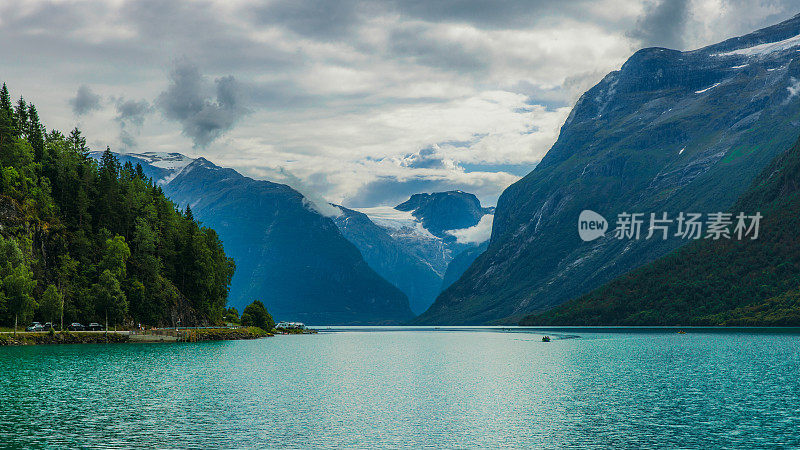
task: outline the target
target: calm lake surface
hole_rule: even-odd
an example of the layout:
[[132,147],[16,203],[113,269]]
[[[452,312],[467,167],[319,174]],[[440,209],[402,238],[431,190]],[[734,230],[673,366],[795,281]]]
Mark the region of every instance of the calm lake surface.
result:
[[[691,330],[683,336],[672,330],[546,330],[453,329],[443,330],[350,330],[303,336],[280,336],[258,340],[185,344],[131,344],[0,347],[0,447],[154,447],[158,448],[341,447],[525,447],[529,448],[600,447],[767,447],[800,445],[800,334],[796,331],[727,331]],[[550,334],[553,342],[541,343],[542,334]]]

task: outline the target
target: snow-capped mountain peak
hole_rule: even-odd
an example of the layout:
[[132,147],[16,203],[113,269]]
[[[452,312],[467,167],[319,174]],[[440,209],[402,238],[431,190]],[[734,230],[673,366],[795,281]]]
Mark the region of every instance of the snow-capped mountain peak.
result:
[[[144,152],[142,153],[115,153],[115,155],[121,163],[131,162],[134,166],[138,163],[142,164],[145,174],[154,180],[159,185],[164,186],[170,182],[187,167],[197,160],[179,153],[169,152]],[[102,157],[103,151],[94,151],[89,153],[89,156],[97,160]]]
[[195,160],[180,153],[154,152],[145,152],[143,153],[127,153],[128,156],[139,158],[158,168],[180,171]]

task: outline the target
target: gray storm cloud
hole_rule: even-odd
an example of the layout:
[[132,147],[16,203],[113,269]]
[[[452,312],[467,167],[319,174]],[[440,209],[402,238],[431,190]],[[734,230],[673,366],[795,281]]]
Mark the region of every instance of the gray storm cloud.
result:
[[145,100],[132,100],[120,98],[115,101],[116,114],[115,119],[118,123],[120,128],[120,133],[119,138],[123,147],[128,149],[138,147],[136,137],[139,133],[144,123],[146,116],[152,112],[153,108],[149,102]]
[[195,147],[204,147],[218,138],[224,133],[232,129],[241,118],[250,111],[242,104],[241,87],[232,75],[214,79],[215,98],[209,96],[210,84],[200,72],[197,66],[183,59],[176,62],[169,76],[170,82],[168,88],[159,95],[155,103],[166,117],[181,124],[183,134],[192,139]]
[[121,123],[123,127],[130,125],[140,127],[143,125],[145,118],[152,110],[150,103],[145,100],[134,100],[118,99],[116,103],[116,111],[117,113],[116,120]]
[[77,91],[76,96],[69,100],[72,110],[76,115],[81,116],[100,109],[101,107],[101,96],[94,93],[87,85],[81,85]]
[[656,46],[679,50],[683,50],[686,45],[685,37],[686,25],[690,15],[690,0],[662,0],[657,5],[653,5],[646,9],[645,15],[638,20],[636,28],[629,32],[628,36],[639,41],[643,47],[651,47]]

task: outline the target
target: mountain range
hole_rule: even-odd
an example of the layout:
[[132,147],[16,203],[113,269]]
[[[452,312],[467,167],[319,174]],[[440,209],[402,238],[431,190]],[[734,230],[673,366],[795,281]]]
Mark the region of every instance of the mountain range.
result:
[[[229,303],[240,310],[254,299],[261,299],[276,317],[318,324],[398,324],[426,310],[442,289],[443,278],[454,255],[477,248],[477,243],[462,241],[451,232],[469,230],[493,212],[493,208],[483,208],[475,195],[459,191],[415,195],[396,208],[386,207],[366,208],[362,212],[331,204],[341,214],[321,213],[315,204],[289,186],[245,177],[232,169],[219,167],[203,158],[191,158],[179,153],[116,153],[120,162],[141,165],[145,175],[153,179],[171,200],[190,209],[195,218],[218,232],[229,255],[236,261],[237,269],[231,284]],[[93,152],[91,156],[98,159],[103,152]],[[452,268],[449,276],[458,277]]]
[[583,242],[577,234],[577,218],[582,210],[591,209],[610,219],[623,212],[640,213],[716,212],[728,210],[762,169],[795,141],[800,120],[800,15],[785,22],[704,48],[684,52],[662,48],[647,48],[634,53],[618,71],[612,72],[581,96],[560,131],[559,137],[535,170],[504,191],[498,202],[489,246],[454,284],[444,291],[429,310],[414,320],[418,324],[464,324],[515,323],[527,314],[543,312],[592,290],[615,277],[657,259],[686,243],[681,238],[628,240],[614,239],[611,233],[592,242]]
[[231,169],[219,167],[203,158],[193,159],[180,154],[143,153],[117,155],[121,162],[130,161],[141,165],[146,175],[154,179],[173,202],[190,208],[195,218],[217,231],[227,252],[236,262],[236,271],[231,284],[229,304],[240,310],[255,299],[262,300],[274,316],[281,319],[320,324],[394,324],[403,322],[413,317],[406,295],[379,275],[366,264],[357,248],[342,236],[332,219],[319,213],[303,195],[286,185],[248,178]]

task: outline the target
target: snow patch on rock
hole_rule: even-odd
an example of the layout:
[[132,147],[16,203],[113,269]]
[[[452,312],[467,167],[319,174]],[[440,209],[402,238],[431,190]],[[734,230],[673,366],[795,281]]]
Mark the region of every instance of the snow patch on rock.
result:
[[713,56],[723,57],[728,56],[746,56],[750,57],[767,55],[771,53],[787,50],[800,45],[800,35],[799,35],[780,41],[762,44],[712,55]]
[[722,82],[718,82],[704,89],[697,91],[695,91],[695,94],[700,94],[710,90],[720,85],[721,83]]

